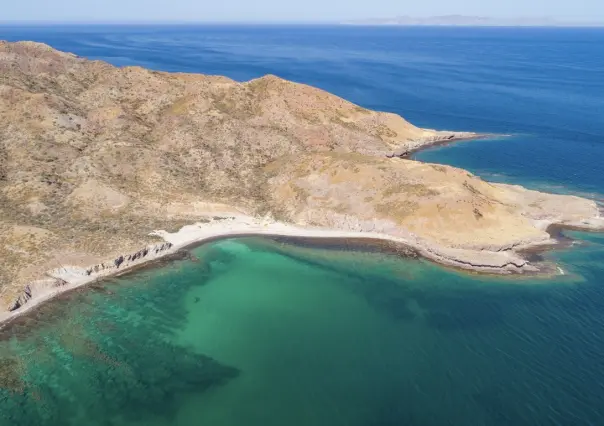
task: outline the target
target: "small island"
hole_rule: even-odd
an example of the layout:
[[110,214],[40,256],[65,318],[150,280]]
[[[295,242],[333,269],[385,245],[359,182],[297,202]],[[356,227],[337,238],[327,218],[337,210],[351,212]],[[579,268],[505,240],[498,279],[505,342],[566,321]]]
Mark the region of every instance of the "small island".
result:
[[546,273],[521,254],[529,248],[550,246],[557,241],[551,235],[552,226],[591,230],[604,229],[604,216],[595,201],[573,196],[544,194],[517,186],[489,183],[459,168],[413,161],[408,154],[435,144],[485,137],[476,133],[420,129],[395,114],[368,110],[317,88],[269,76],[242,83],[220,76],[158,72],[136,67],[115,67],[102,61],[93,61],[34,42],[0,43],[0,72],[2,76],[0,111],[0,322],[11,318],[60,293],[181,252],[188,246],[213,239],[243,235],[278,235],[291,237],[375,239],[391,242],[438,263],[462,269],[490,273]]

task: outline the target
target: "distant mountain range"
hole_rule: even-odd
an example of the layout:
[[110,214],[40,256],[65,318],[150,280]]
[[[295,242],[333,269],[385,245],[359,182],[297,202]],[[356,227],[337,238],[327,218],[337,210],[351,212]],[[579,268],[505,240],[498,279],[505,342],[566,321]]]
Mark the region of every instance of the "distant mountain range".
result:
[[580,21],[560,20],[549,18],[496,18],[476,16],[450,15],[445,16],[423,17],[418,17],[402,16],[390,18],[365,19],[341,22],[342,24],[351,25],[381,25],[404,26],[516,26],[531,27],[535,26],[544,27],[604,27],[604,22],[594,22]]

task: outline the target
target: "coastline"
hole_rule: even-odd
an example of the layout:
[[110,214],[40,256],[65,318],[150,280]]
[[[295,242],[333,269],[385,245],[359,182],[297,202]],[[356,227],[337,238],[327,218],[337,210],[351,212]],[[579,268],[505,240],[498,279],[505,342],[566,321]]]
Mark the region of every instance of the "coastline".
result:
[[507,137],[508,135],[453,131],[439,131],[431,129],[422,129],[430,135],[428,135],[406,143],[400,147],[386,155],[387,158],[409,158],[413,159],[414,155],[422,151],[433,148],[459,142],[490,139],[503,137]]
[[[224,217],[218,217],[213,213],[207,212],[207,221],[185,226],[173,234],[159,229],[148,234],[160,238],[165,242],[141,248],[137,253],[148,252],[147,255],[128,261],[124,259],[126,255],[118,255],[115,259],[85,268],[69,266],[47,272],[48,278],[36,281],[27,285],[16,303],[23,302],[18,308],[0,313],[0,330],[18,318],[29,313],[37,307],[63,295],[103,280],[128,274],[144,268],[153,267],[158,263],[168,262],[186,257],[189,250],[205,244],[224,239],[243,237],[264,237],[276,240],[299,241],[345,241],[363,250],[368,247],[389,244],[387,251],[400,255],[424,259],[439,265],[465,272],[489,275],[525,275],[540,276],[565,275],[564,271],[556,265],[547,265],[539,254],[545,251],[572,245],[572,239],[563,235],[563,230],[573,230],[589,232],[604,232],[604,207],[599,205],[599,215],[581,223],[561,223],[553,221],[540,221],[539,227],[546,231],[550,238],[520,243],[512,247],[471,249],[438,246],[427,242],[412,234],[407,237],[399,237],[385,233],[306,227],[247,216],[237,213]],[[386,157],[390,158],[413,159],[414,155],[424,150],[459,142],[506,137],[510,135],[447,131],[422,129],[429,135],[412,141]],[[93,268],[103,266],[97,273]],[[121,258],[120,265],[115,264]]]
[[448,139],[439,139],[434,141],[428,142],[421,146],[410,150],[407,156],[413,159],[414,156],[422,151],[459,142],[467,142],[471,141],[492,139],[499,138],[510,137],[511,135],[504,134],[474,133],[464,133],[460,135],[459,133],[454,133],[455,137]]
[[543,270],[535,267],[526,256],[559,246],[559,241],[553,237],[564,229],[597,230],[578,226],[550,223],[546,228],[552,237],[548,240],[528,242],[511,250],[492,251],[437,247],[429,244],[416,237],[404,238],[381,233],[318,228],[307,228],[274,221],[241,215],[237,216],[216,217],[206,222],[187,225],[173,234],[159,229],[149,234],[162,238],[165,242],[147,246],[135,253],[142,256],[134,258],[132,254],[119,256],[112,260],[85,268],[68,266],[47,272],[48,278],[31,283],[26,286],[16,308],[0,314],[0,330],[17,318],[30,312],[39,306],[61,295],[109,278],[125,275],[142,268],[151,267],[156,263],[184,258],[189,249],[218,240],[241,237],[264,237],[278,239],[317,241],[321,240],[348,241],[361,249],[365,242],[391,244],[391,251],[399,255],[426,259],[439,265],[469,272],[497,275],[538,275],[551,276],[553,270]]
[[[327,241],[336,245],[355,240],[361,248],[379,240],[446,267],[487,274],[543,274],[548,267],[531,254],[562,244],[554,226],[591,231],[604,228],[604,213],[590,197],[563,196],[528,190],[517,185],[489,183],[460,168],[394,159],[409,159],[422,150],[463,141],[506,137],[502,135],[420,128],[393,113],[368,110],[322,90],[269,75],[242,83],[224,77],[155,72],[138,67],[118,68],[104,62],[92,62],[35,42],[0,43],[0,58],[6,60],[8,76],[15,81],[14,104],[25,105],[33,98],[40,102],[31,105],[48,126],[32,126],[30,111],[5,107],[15,131],[6,132],[9,159],[5,192],[3,231],[7,239],[0,245],[8,273],[0,275],[5,284],[0,322],[10,320],[63,293],[183,254],[190,247],[224,238],[258,236]],[[246,208],[271,212],[297,225],[246,216]],[[143,236],[154,229],[174,229],[182,227],[178,232],[153,231],[161,243],[150,243]],[[233,217],[217,217],[205,223],[181,226],[214,217],[216,213]],[[49,71],[48,79],[37,80],[40,69]],[[65,253],[65,260],[51,259],[56,253]],[[126,97],[111,95],[117,91],[132,94]],[[62,100],[72,102],[67,114]],[[35,91],[29,83],[38,80]],[[41,91],[53,96],[38,97]]]

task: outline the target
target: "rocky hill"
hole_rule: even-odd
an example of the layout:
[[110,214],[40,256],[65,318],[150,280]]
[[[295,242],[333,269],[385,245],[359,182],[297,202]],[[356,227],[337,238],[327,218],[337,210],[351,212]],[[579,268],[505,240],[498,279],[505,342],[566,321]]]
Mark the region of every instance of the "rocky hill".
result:
[[156,229],[174,230],[208,215],[235,212],[256,216],[272,215],[278,221],[340,229],[371,230],[399,236],[412,236],[441,251],[461,249],[498,252],[549,239],[544,227],[553,222],[591,228],[602,225],[596,203],[575,197],[552,196],[509,186],[488,183],[462,170],[387,156],[429,143],[465,135],[419,129],[395,114],[370,111],[321,90],[269,76],[240,84],[225,77],[190,74],[171,74],[134,67],[119,68],[54,50],[46,45],[30,42],[0,43],[0,274],[0,308],[9,306],[25,284],[62,265],[89,265],[150,242],[149,231]]

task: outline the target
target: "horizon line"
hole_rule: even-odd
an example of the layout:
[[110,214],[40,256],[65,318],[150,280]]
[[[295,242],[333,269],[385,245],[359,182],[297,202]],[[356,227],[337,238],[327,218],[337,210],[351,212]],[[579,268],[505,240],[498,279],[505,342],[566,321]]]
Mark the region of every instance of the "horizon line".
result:
[[506,28],[604,28],[604,23],[585,21],[557,21],[541,24],[514,24],[504,25],[490,24],[413,24],[379,23],[371,22],[373,19],[343,20],[306,20],[302,21],[284,20],[253,21],[237,20],[170,20],[166,21],[158,20],[66,20],[62,21],[54,20],[42,20],[4,21],[0,19],[0,25],[9,26],[34,26],[39,25],[56,26],[113,25],[118,26],[122,25],[143,26],[147,25],[166,26],[205,25],[213,26],[224,25],[242,26],[247,25],[263,25],[267,26],[290,25],[307,25],[377,27],[445,27]]
[[6,21],[0,20],[0,24],[55,24],[59,25],[64,24],[76,24],[80,25],[93,24],[145,24],[172,25],[195,24],[304,24],[323,23],[340,24],[346,21],[330,20],[298,21],[290,20],[268,20],[264,21],[238,20],[62,20],[40,20]]
[[604,23],[578,22],[566,22],[547,24],[520,24],[498,25],[462,24],[411,24],[369,23],[349,21],[43,21],[0,21],[0,25],[11,26],[18,26],[51,25],[55,26],[62,25],[153,25],[161,26],[192,25],[294,25],[322,25],[345,26],[397,27],[511,27],[549,27],[553,28],[560,27],[604,27]]

